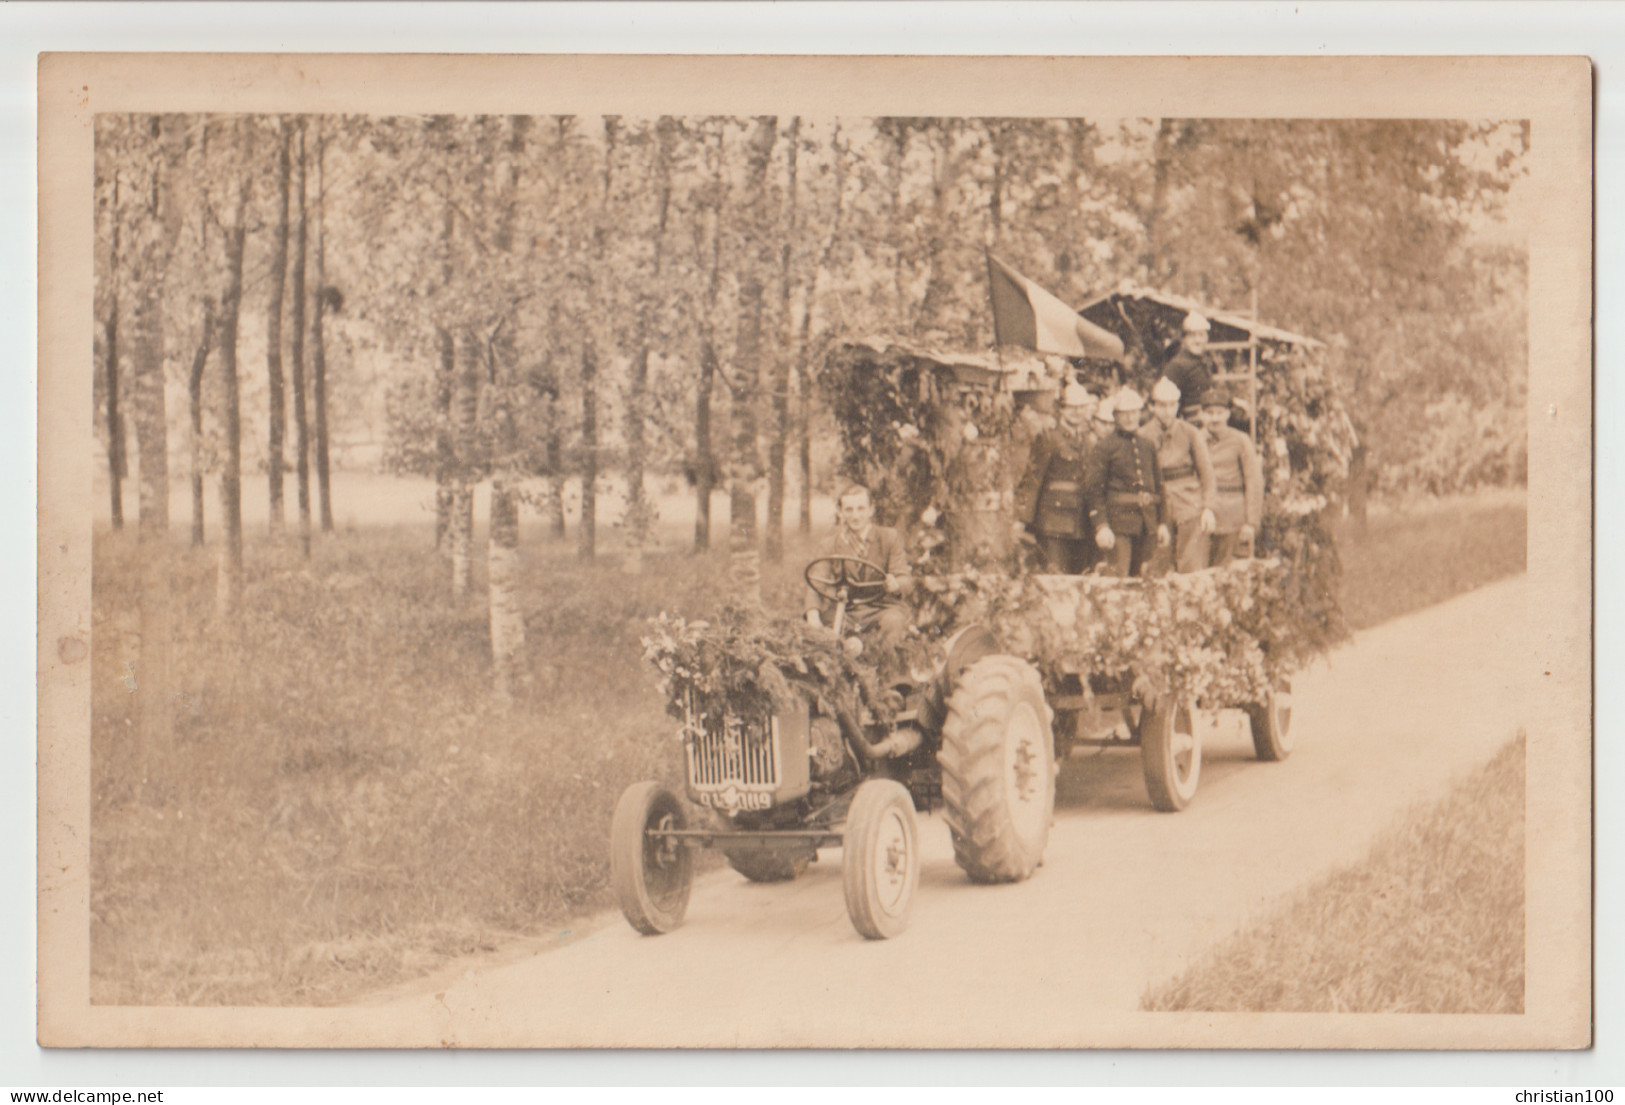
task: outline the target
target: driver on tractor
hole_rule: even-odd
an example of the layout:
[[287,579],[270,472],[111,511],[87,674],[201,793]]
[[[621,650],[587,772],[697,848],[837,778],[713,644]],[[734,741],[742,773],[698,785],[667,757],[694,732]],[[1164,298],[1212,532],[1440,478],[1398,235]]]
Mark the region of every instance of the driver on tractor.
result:
[[915,587],[902,537],[896,530],[873,524],[874,510],[869,490],[859,483],[843,488],[837,499],[838,528],[821,546],[818,557],[808,565],[805,616],[810,625],[841,629],[834,622],[840,597],[846,598],[844,621],[859,631],[876,627],[883,655],[894,654],[907,634],[913,614],[905,599]]

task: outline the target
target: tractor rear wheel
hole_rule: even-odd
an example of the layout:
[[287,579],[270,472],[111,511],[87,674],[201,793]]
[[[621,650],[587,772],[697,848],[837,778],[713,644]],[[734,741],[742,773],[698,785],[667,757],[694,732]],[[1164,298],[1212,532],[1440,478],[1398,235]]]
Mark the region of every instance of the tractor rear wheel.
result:
[[942,776],[942,790],[957,863],[974,882],[1010,882],[1028,878],[1041,862],[1053,818],[1055,777],[1052,717],[1037,670],[1019,657],[990,654],[966,669],[949,699],[938,758]]
[[846,905],[854,928],[867,939],[886,939],[900,934],[906,927],[919,876],[918,832],[913,800],[907,789],[892,779],[872,779],[860,784],[849,809],[843,832],[843,880]]

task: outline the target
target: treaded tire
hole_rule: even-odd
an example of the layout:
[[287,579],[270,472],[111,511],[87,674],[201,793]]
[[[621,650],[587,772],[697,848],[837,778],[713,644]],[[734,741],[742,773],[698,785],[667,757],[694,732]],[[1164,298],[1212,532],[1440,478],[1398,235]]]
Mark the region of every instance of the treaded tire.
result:
[[1251,704],[1246,709],[1250,722],[1256,756],[1261,761],[1278,762],[1286,759],[1292,751],[1293,741],[1291,730],[1291,680],[1281,680],[1270,693],[1266,705]]
[[843,884],[848,914],[855,929],[867,939],[888,939],[901,933],[906,927],[919,876],[918,830],[912,797],[904,786],[890,779],[872,779],[860,784],[849,809],[843,832]]
[[812,861],[814,855],[812,851],[796,852],[751,848],[729,848],[722,846],[728,865],[751,882],[766,883],[792,881],[805,871]]
[[686,829],[688,819],[682,803],[670,790],[654,782],[639,782],[627,788],[617,804],[611,826],[611,881],[619,904],[628,922],[642,934],[655,935],[672,931],[682,923],[688,905],[693,879],[693,852],[688,848],[646,835],[650,829]]
[[1022,659],[1006,655],[985,656],[965,670],[949,700],[938,759],[942,776],[941,784],[956,862],[974,882],[1016,882],[1030,876],[1041,862],[1053,817],[1055,782],[1052,712],[1046,701],[1038,672]]
[[1153,806],[1161,812],[1178,812],[1186,808],[1196,793],[1201,769],[1201,741],[1190,709],[1171,700],[1164,700],[1144,708],[1140,725],[1142,765],[1146,787]]

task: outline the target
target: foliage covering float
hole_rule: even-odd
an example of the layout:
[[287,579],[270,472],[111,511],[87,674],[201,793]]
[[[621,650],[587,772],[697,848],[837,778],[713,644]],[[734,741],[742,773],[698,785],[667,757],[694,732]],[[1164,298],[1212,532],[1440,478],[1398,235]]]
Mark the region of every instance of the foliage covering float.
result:
[[[1298,577],[1289,563],[1277,558],[1236,562],[1224,569],[1135,580],[1098,576],[1013,576],[973,571],[923,579],[917,633],[906,645],[911,667],[920,672],[948,629],[975,621],[990,625],[1002,649],[1036,662],[1052,687],[1065,672],[1081,671],[1106,678],[1147,682],[1155,691],[1232,707],[1265,700],[1269,689],[1327,648],[1333,639],[1298,615]],[[793,619],[771,619],[736,608],[725,608],[714,622],[659,616],[644,639],[645,655],[658,669],[671,716],[684,720],[691,699],[704,714],[765,712],[811,702],[823,712],[857,718],[860,705],[884,723],[900,705],[894,691],[879,685],[871,666],[844,653],[831,633]]]
[[924,581],[936,607],[921,614],[943,622],[986,621],[1003,649],[1037,663],[1052,687],[1063,673],[1080,671],[1110,679],[1146,680],[1156,692],[1232,706],[1265,701],[1269,689],[1326,648],[1332,640],[1296,614],[1296,573],[1286,561],[1274,559],[1240,561],[1209,571],[1132,580],[1103,576],[1004,575],[972,572]]
[[956,371],[951,354],[935,361],[901,345],[873,344],[838,346],[830,355],[820,381],[842,439],[841,477],[864,483],[871,491],[880,523],[903,530],[919,571],[945,572],[954,564],[995,562],[1004,551],[965,524],[968,505],[990,502],[1006,512],[1035,428],[1016,413],[1012,396],[1003,390],[981,390],[968,386],[963,376],[992,375],[977,355],[964,356],[965,369]]
[[862,707],[881,723],[889,720],[902,704],[895,691],[881,686],[872,667],[850,658],[833,632],[798,619],[772,618],[748,609],[730,606],[720,610],[714,621],[688,620],[663,613],[650,621],[650,633],[642,639],[646,657],[660,672],[659,687],[668,700],[668,714],[686,722],[690,702],[700,716],[749,715],[794,708],[805,702],[816,706],[821,713],[856,720]]

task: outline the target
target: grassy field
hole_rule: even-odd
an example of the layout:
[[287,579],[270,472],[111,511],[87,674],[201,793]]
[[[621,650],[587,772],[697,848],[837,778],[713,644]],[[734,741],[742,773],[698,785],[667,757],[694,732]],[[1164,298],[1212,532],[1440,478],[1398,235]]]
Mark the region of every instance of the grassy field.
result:
[[[664,610],[703,616],[725,592],[726,556],[687,552],[681,527],[667,526],[666,543],[639,577],[620,571],[612,533],[601,542],[608,555],[594,564],[575,560],[572,543],[548,544],[529,529],[525,544],[526,680],[509,712],[492,708],[483,567],[476,565],[473,595],[454,602],[427,525],[358,525],[319,542],[308,565],[292,545],[250,540],[245,614],[236,640],[212,625],[213,556],[175,545],[174,597],[177,734],[173,749],[159,754],[137,748],[125,662],[137,656],[136,563],[131,535],[98,531],[94,545],[91,1000],[127,1004],[325,1004],[423,974],[452,958],[551,930],[608,904],[606,830],[618,792],[637,778],[676,778],[672,731],[639,644],[646,618]],[[1522,510],[1503,501],[1373,517],[1364,540],[1345,535],[1346,603],[1359,626],[1396,615],[1522,568]],[[792,541],[784,564],[768,568],[763,585],[771,609],[795,610],[808,543]]]
[[1337,534],[1344,570],[1341,600],[1352,629],[1360,630],[1526,569],[1527,532],[1526,507],[1522,491],[1514,493],[1493,492],[1478,496],[1426,501],[1403,508],[1373,509],[1364,532],[1352,522],[1343,523]]
[[1364,861],[1347,867],[1305,889],[1273,915],[1218,946],[1171,983],[1146,993],[1141,1006],[1146,1010],[1414,1013],[1520,1013],[1524,1010],[1525,946],[1524,850],[1525,738],[1520,732],[1485,768],[1459,784],[1442,802],[1412,812],[1380,838]]

